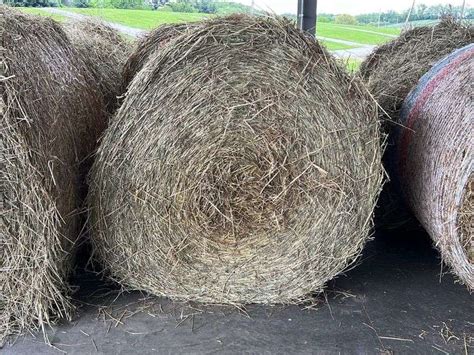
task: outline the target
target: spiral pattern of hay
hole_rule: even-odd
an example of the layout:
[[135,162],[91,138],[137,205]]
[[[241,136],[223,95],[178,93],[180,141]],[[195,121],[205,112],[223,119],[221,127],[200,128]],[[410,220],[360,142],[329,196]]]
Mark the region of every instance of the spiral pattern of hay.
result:
[[386,118],[398,121],[401,107],[405,98],[423,75],[438,61],[457,49],[473,42],[474,28],[470,25],[465,25],[450,18],[445,18],[436,26],[417,27],[402,33],[400,37],[377,48],[362,64],[360,68],[360,73],[363,79],[367,84],[369,89],[382,108],[379,112]]
[[398,128],[396,138],[396,170],[401,187],[412,210],[433,239],[443,258],[461,280],[472,290],[474,286],[474,265],[471,260],[473,239],[472,222],[474,217],[472,207],[472,189],[474,170],[474,153],[472,135],[474,128],[474,112],[472,104],[472,73],[474,73],[474,44],[455,52],[435,65],[421,80],[405,101],[401,114],[401,123],[408,128]]
[[284,19],[237,16],[212,20],[188,32],[150,56],[148,62],[131,83],[125,100],[104,137],[91,173],[91,188],[88,200],[91,211],[91,236],[97,257],[116,280],[126,286],[177,299],[217,303],[290,303],[304,300],[310,292],[319,292],[326,283],[353,262],[368,238],[372,223],[372,215],[382,178],[380,134],[376,106],[364,88],[341,67],[317,42],[307,37]]
[[123,94],[121,87],[122,77],[122,70],[132,50],[132,43],[124,39],[118,32],[107,25],[99,21],[91,19],[86,20],[67,22],[65,28],[69,38],[82,57],[88,68],[92,73],[101,90],[106,100],[109,112],[113,112],[116,108],[118,103],[117,97]]
[[198,27],[200,23],[182,23],[178,24],[168,24],[162,25],[151,31],[142,39],[137,42],[136,47],[132,54],[129,57],[124,67],[122,79],[122,85],[124,92],[136,74],[141,70],[148,60],[151,55],[162,48],[172,40],[188,31],[192,31]]
[[49,19],[26,15],[4,7],[0,7],[0,197],[1,201],[0,220],[0,344],[6,335],[27,328],[42,327],[59,317],[68,317],[71,310],[67,295],[69,290],[65,279],[71,268],[71,260],[74,243],[79,233],[78,210],[85,192],[82,187],[87,163],[85,159],[95,147],[96,140],[104,126],[102,97],[87,69],[69,42],[66,35],[57,23]]

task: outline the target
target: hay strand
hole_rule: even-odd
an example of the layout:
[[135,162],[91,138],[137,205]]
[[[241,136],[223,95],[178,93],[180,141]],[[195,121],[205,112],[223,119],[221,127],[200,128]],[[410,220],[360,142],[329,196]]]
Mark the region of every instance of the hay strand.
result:
[[396,147],[394,159],[396,166],[396,173],[407,202],[421,223],[432,237],[444,260],[461,280],[472,291],[474,287],[474,265],[472,261],[472,247],[473,241],[472,224],[474,216],[472,208],[472,188],[474,172],[474,155],[472,139],[474,112],[472,106],[472,74],[474,70],[474,45],[470,45],[455,52],[437,63],[420,81],[417,86],[406,99],[400,115],[401,122],[407,129],[399,128],[396,133]]
[[380,133],[375,104],[360,82],[349,76],[319,44],[296,29],[286,20],[277,18],[235,16],[208,21],[183,34],[158,51],[150,50],[149,60],[131,82],[125,100],[104,137],[91,174],[91,188],[88,198],[91,215],[91,236],[97,258],[115,280],[128,287],[182,300],[193,300],[210,303],[290,303],[302,301],[354,262],[369,236],[373,210],[381,185],[382,178]]
[[183,24],[168,24],[162,25],[151,31],[143,38],[136,43],[136,47],[133,52],[129,57],[123,69],[122,82],[122,87],[124,92],[134,77],[143,67],[151,55],[162,48],[172,40],[186,32],[196,30],[200,23],[185,23]]
[[0,196],[1,200],[0,221],[0,344],[7,334],[38,328],[42,329],[58,318],[69,318],[72,310],[66,278],[70,271],[75,242],[79,232],[79,210],[84,193],[83,176],[88,164],[87,156],[94,150],[97,138],[104,128],[103,101],[98,89],[84,64],[59,25],[52,20],[24,14],[5,7],[0,7],[0,120]]
[[117,97],[123,94],[121,89],[122,71],[125,63],[132,50],[132,43],[124,38],[114,29],[102,22],[92,19],[86,19],[86,20],[67,22],[64,27],[70,40],[77,50],[98,84],[105,99],[107,104],[108,112],[114,112],[118,105],[118,101]]
[[402,33],[400,37],[377,48],[362,64],[360,68],[360,74],[371,92],[382,108],[380,112],[383,118],[387,120],[387,130],[391,120],[399,122],[399,112],[405,98],[423,75],[438,61],[448,55],[456,49],[472,43],[474,30],[472,25],[466,25],[448,16],[435,26],[416,27]]

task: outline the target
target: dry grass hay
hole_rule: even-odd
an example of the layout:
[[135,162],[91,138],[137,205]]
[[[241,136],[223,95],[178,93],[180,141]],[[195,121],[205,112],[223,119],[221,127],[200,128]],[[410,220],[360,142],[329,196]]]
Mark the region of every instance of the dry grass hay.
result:
[[68,317],[71,309],[68,298],[68,287],[65,279],[70,270],[73,246],[79,232],[78,210],[81,197],[86,192],[81,189],[87,156],[93,151],[97,138],[104,127],[103,109],[104,104],[92,77],[88,76],[86,66],[79,58],[60,26],[52,20],[23,14],[5,7],[0,7],[0,168],[0,344],[6,335],[24,329],[43,327],[59,317]]
[[[383,109],[390,117],[384,117],[397,121],[403,101],[422,76],[438,61],[456,49],[472,43],[474,31],[473,27],[465,25],[450,18],[445,18],[437,26],[417,27],[405,32],[398,38],[377,48],[361,65],[360,74],[370,90]],[[382,109],[380,113],[384,115]]]
[[123,94],[121,89],[122,75],[123,68],[131,52],[133,47],[132,43],[124,38],[115,30],[102,22],[91,19],[69,22],[64,25],[69,38],[75,47],[82,56],[86,64],[91,71],[101,90],[107,102],[109,112],[113,112],[117,106],[118,102],[117,97]]
[[407,201],[417,217],[433,239],[443,258],[461,280],[472,290],[474,286],[473,241],[473,222],[474,218],[473,207],[474,153],[472,139],[474,112],[472,104],[472,73],[474,73],[474,44],[455,52],[435,65],[420,81],[418,85],[410,94],[405,102],[400,116],[402,124],[408,128],[397,128],[396,140],[397,144],[395,158],[397,175]]
[[183,23],[181,24],[170,24],[162,25],[150,32],[136,43],[136,47],[126,62],[123,72],[123,81],[122,86],[125,90],[133,79],[136,74],[141,70],[151,55],[162,48],[172,40],[186,32],[196,30],[200,23]]
[[179,300],[194,300],[209,303],[289,303],[302,301],[312,292],[321,291],[325,283],[347,268],[356,258],[369,236],[374,206],[381,187],[382,174],[380,137],[376,106],[361,84],[348,75],[318,43],[307,37],[285,19],[235,16],[203,22],[199,28],[180,37],[153,55],[131,83],[125,100],[104,137],[91,174],[91,188],[88,200],[91,211],[91,236],[96,255],[115,279],[123,285]]

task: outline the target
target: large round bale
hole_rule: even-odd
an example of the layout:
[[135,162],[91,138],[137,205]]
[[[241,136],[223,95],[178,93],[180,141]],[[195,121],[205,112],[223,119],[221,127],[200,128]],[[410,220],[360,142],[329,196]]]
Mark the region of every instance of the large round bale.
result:
[[455,52],[438,63],[424,76],[407,98],[401,112],[401,123],[408,128],[397,128],[395,159],[396,174],[408,203],[421,223],[432,237],[444,260],[470,289],[474,289],[474,198],[473,194],[474,176],[474,155],[472,135],[474,128],[474,112],[472,104],[472,73],[474,73],[474,44]]
[[435,26],[417,27],[402,33],[400,37],[386,44],[380,46],[361,64],[360,73],[371,92],[382,108],[381,115],[398,122],[399,112],[405,98],[423,75],[439,60],[459,48],[472,43],[474,31],[473,25],[465,25],[451,18],[445,18]]
[[382,175],[380,134],[376,106],[359,82],[350,77],[319,44],[298,30],[287,19],[237,16],[212,20],[181,36],[152,57],[131,83],[125,100],[105,135],[92,170],[89,201],[92,239],[96,255],[116,281],[129,287],[180,300],[193,300],[211,303],[288,303],[302,301],[312,292],[321,291],[326,281],[332,279],[354,261],[369,236],[374,206],[381,186]]
[[113,112],[116,108],[118,103],[117,97],[123,94],[121,89],[122,75],[123,68],[132,50],[133,46],[132,42],[128,41],[115,30],[106,24],[97,20],[89,19],[84,20],[68,22],[64,26],[69,38],[82,57],[87,66],[92,73],[100,88],[107,102],[109,112]]
[[56,318],[69,316],[71,309],[68,297],[67,275],[70,270],[74,244],[80,231],[78,212],[85,194],[83,182],[89,155],[94,149],[97,138],[105,126],[104,105],[98,88],[59,25],[52,20],[24,14],[4,7],[0,7],[0,197],[0,343],[6,335],[27,328],[44,327]]
[[165,24],[160,26],[148,33],[142,38],[138,40],[132,54],[129,57],[124,67],[122,75],[122,86],[126,91],[126,89],[134,77],[143,67],[151,55],[162,48],[177,37],[188,31],[192,31],[198,27],[200,23],[180,23],[176,24]]

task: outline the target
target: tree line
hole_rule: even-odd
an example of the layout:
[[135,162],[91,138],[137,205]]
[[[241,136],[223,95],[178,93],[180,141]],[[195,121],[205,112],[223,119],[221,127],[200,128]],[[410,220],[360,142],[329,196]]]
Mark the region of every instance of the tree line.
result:
[[[321,22],[331,22],[351,24],[376,24],[385,25],[405,22],[409,13],[409,9],[402,12],[391,11],[363,14],[355,16],[347,15],[323,14],[318,15]],[[414,8],[409,17],[409,21],[437,20],[446,15],[450,15],[456,18],[460,18],[469,19],[474,19],[474,12],[473,8],[467,7],[463,9],[462,6],[440,5],[428,6],[424,4],[419,4]]]
[[[242,12],[246,13],[253,12],[250,7],[229,1],[225,2],[212,0],[178,0],[174,1],[166,0],[4,0],[5,3],[15,6],[36,7],[63,6],[117,8],[128,9],[163,8],[170,11],[181,12],[222,13]],[[386,25],[404,22],[408,15],[409,9],[402,12],[390,11],[379,13],[370,13],[353,16],[344,14],[340,15],[323,13],[318,15],[319,22],[334,22],[344,24],[373,24]],[[410,21],[431,20],[436,20],[445,15],[449,14],[457,18],[461,17],[461,11],[464,19],[474,19],[474,12],[473,8],[468,7],[463,10],[461,6],[441,5],[428,6],[424,4],[418,4],[410,14]],[[295,19],[296,15],[289,15],[287,16]]]

